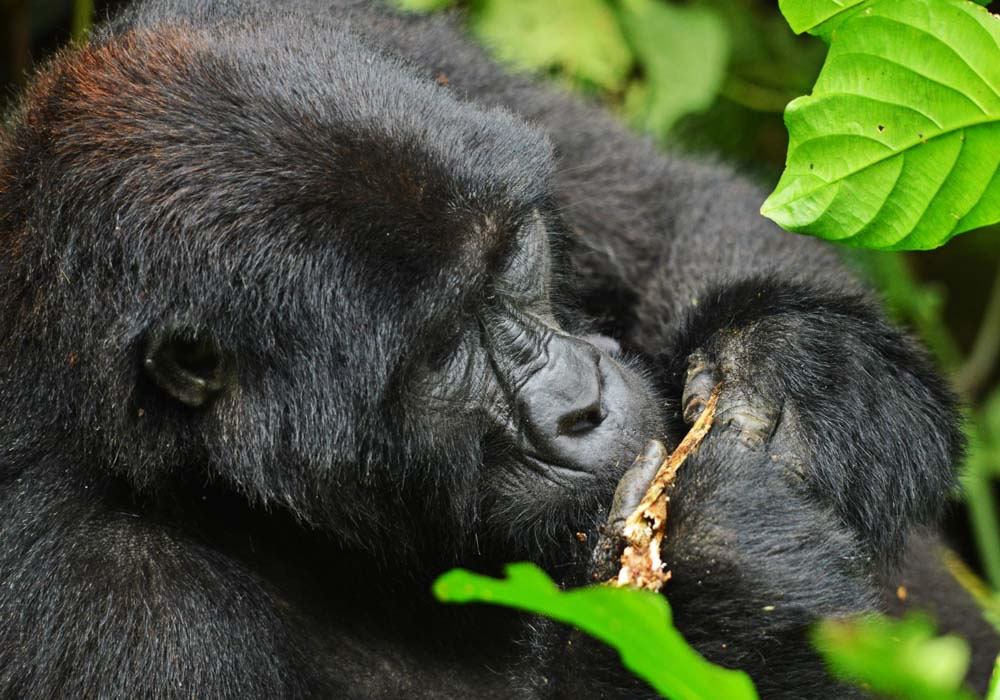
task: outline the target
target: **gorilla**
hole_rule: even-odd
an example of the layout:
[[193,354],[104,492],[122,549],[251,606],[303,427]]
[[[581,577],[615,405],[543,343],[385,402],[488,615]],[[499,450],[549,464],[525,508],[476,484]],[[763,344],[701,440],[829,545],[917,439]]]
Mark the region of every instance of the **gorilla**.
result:
[[662,155],[598,108],[494,66],[447,15],[413,17],[365,0],[146,0],[43,66],[5,124],[0,149],[0,692],[3,698],[651,698],[607,649],[557,625],[504,609],[436,604],[429,582],[453,565],[497,573],[507,561],[534,560],[566,587],[602,576],[597,549],[619,546],[611,523],[651,476],[628,466],[651,437],[676,445],[717,383],[723,387],[714,429],[678,475],[662,556],[674,574],[665,589],[681,631],[710,661],[748,670],[765,698],[845,698],[854,693],[829,677],[807,641],[815,619],[874,610],[913,527],[934,522],[953,484],[961,445],[954,399],[919,346],[887,322],[873,297],[822,243],[782,232],[756,214],[762,191],[718,164]]

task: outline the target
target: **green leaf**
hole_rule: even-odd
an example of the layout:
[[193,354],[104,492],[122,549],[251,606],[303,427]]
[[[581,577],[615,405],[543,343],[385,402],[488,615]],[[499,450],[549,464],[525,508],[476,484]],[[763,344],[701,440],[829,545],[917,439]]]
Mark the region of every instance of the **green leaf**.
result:
[[632,66],[632,54],[619,28],[615,14],[603,0],[480,0],[470,6],[470,20],[472,29],[479,39],[489,46],[499,59],[530,70],[559,69],[576,80],[610,90],[621,89]]
[[758,697],[747,674],[712,665],[691,649],[672,625],[670,609],[664,597],[649,592],[601,586],[561,591],[541,569],[528,562],[506,566],[507,580],[500,580],[457,569],[443,575],[434,583],[433,590],[439,600],[456,603],[481,602],[503,605],[541,614],[575,626],[616,648],[620,653],[624,665],[672,700],[706,700],[720,698],[731,700],[751,700]]
[[779,7],[793,31],[797,34],[807,31],[811,33],[818,33],[817,28],[828,22],[839,22],[854,9],[868,0],[779,0]]
[[763,204],[761,212],[786,229],[864,247],[882,249],[925,249],[939,246],[958,233],[1000,221],[1000,20],[981,8],[962,0],[875,0],[837,25],[826,62],[811,95],[794,100],[784,112],[790,138],[786,168],[775,190]]
[[679,118],[688,113],[704,110],[712,104],[725,76],[729,49],[729,36],[723,21],[712,9],[695,6],[677,6],[651,0],[621,0],[619,14],[625,35],[645,72],[644,78],[631,84],[626,94],[625,111],[636,126],[663,138]]
[[969,646],[964,640],[953,636],[934,636],[934,624],[922,615],[911,615],[902,620],[874,616],[848,620],[829,620],[821,622],[814,630],[814,642],[832,670],[838,675],[882,694],[914,700],[972,700],[972,696],[960,688],[969,662]]

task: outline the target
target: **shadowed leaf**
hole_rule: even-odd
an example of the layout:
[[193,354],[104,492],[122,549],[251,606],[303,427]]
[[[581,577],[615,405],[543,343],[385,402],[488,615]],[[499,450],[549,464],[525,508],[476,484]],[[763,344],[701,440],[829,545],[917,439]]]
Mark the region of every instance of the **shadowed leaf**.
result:
[[509,606],[544,615],[575,626],[616,648],[621,655],[623,664],[671,700],[708,700],[712,698],[725,698],[729,700],[752,700],[758,697],[747,674],[712,665],[690,648],[672,624],[670,609],[664,596],[644,591],[600,586],[561,591],[542,570],[532,564],[520,563],[506,566],[507,580],[499,580],[458,569],[446,573],[435,582],[433,590],[439,600],[456,603],[481,602]]

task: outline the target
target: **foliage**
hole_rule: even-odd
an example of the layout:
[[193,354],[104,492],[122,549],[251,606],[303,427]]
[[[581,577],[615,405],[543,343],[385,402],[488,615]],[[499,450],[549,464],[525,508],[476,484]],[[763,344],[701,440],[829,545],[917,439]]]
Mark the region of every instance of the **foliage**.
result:
[[993,626],[997,634],[1000,634],[1000,594],[994,592],[988,586],[959,556],[950,550],[943,550],[943,562],[946,568],[958,584],[964,588],[979,605],[984,619]]
[[982,8],[960,0],[787,0],[781,6],[793,27],[819,35],[831,44],[827,59],[811,95],[793,100],[784,113],[790,137],[786,170],[761,212],[785,228],[870,249],[924,249],[939,246],[956,234],[1000,221],[1000,20]]
[[1000,519],[992,502],[990,480],[1000,468],[1000,434],[995,423],[1000,421],[1000,390],[996,390],[987,401],[983,410],[974,412],[965,427],[968,440],[968,454],[962,481],[967,494],[970,512],[987,576],[994,585],[1000,581]]
[[[559,74],[584,91],[600,93],[621,105],[627,117],[638,127],[664,140],[678,119],[688,113],[705,109],[712,104],[725,76],[729,47],[729,35],[719,13],[703,5],[681,6],[653,0],[470,0],[465,8],[471,30],[500,59],[518,68]],[[403,8],[422,11],[453,3],[444,0],[396,0]]]
[[723,79],[728,53],[728,35],[717,13],[703,7],[670,5],[656,0],[620,0],[619,17],[624,31],[644,72],[644,78],[632,81],[626,90],[624,107],[629,120],[641,129],[664,137],[680,117],[687,113],[703,110],[710,106]]
[[[532,564],[524,563],[508,565],[504,581],[457,569],[444,574],[433,585],[437,599],[452,603],[480,602],[518,608],[571,624],[614,647],[620,654],[624,665],[665,696],[677,700],[751,700],[758,697],[747,675],[710,664],[689,647],[672,625],[670,608],[664,597],[644,591],[600,586],[561,591],[544,572]],[[834,673],[879,693],[909,700],[972,700],[973,696],[961,687],[970,659],[968,643],[955,636],[935,636],[933,622],[920,615],[911,615],[899,621],[880,616],[824,621],[814,629],[814,642]],[[1000,700],[996,677],[986,700]]]
[[671,623],[671,611],[664,597],[650,592],[605,586],[594,586],[562,592],[543,571],[532,564],[521,563],[506,566],[507,580],[499,580],[458,569],[446,573],[434,583],[434,592],[439,600],[456,603],[481,602],[509,606],[541,614],[571,624],[608,643],[620,653],[623,664],[665,696],[677,700],[703,700],[707,698],[725,698],[729,700],[754,700],[757,695],[748,676],[742,672],[729,670],[711,664],[690,648]]
[[981,426],[982,430],[984,471],[988,471],[996,476],[1000,476],[1000,388],[993,391],[983,402]]
[[952,636],[934,636],[934,625],[928,618],[917,615],[911,615],[901,620],[875,616],[848,620],[825,620],[814,630],[814,641],[832,669],[838,674],[878,693],[913,700],[970,700],[974,696],[960,688],[971,657],[968,645],[963,639]]
[[[472,5],[470,12],[470,26],[481,41],[493,48],[495,55],[504,61],[532,70],[545,70],[557,68],[578,81],[607,89],[618,89],[624,84],[632,63],[632,54],[611,8],[603,2],[591,0],[554,0],[550,2],[538,2],[534,0],[483,0]],[[552,33],[553,25],[561,29]]]

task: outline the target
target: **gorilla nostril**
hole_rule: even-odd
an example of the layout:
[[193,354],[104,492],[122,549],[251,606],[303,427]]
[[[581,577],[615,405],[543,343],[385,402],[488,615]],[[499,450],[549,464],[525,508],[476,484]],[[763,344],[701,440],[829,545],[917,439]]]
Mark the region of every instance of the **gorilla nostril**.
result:
[[581,410],[569,412],[559,419],[557,429],[557,435],[581,435],[598,427],[606,417],[607,413],[602,410],[599,404],[595,403]]

